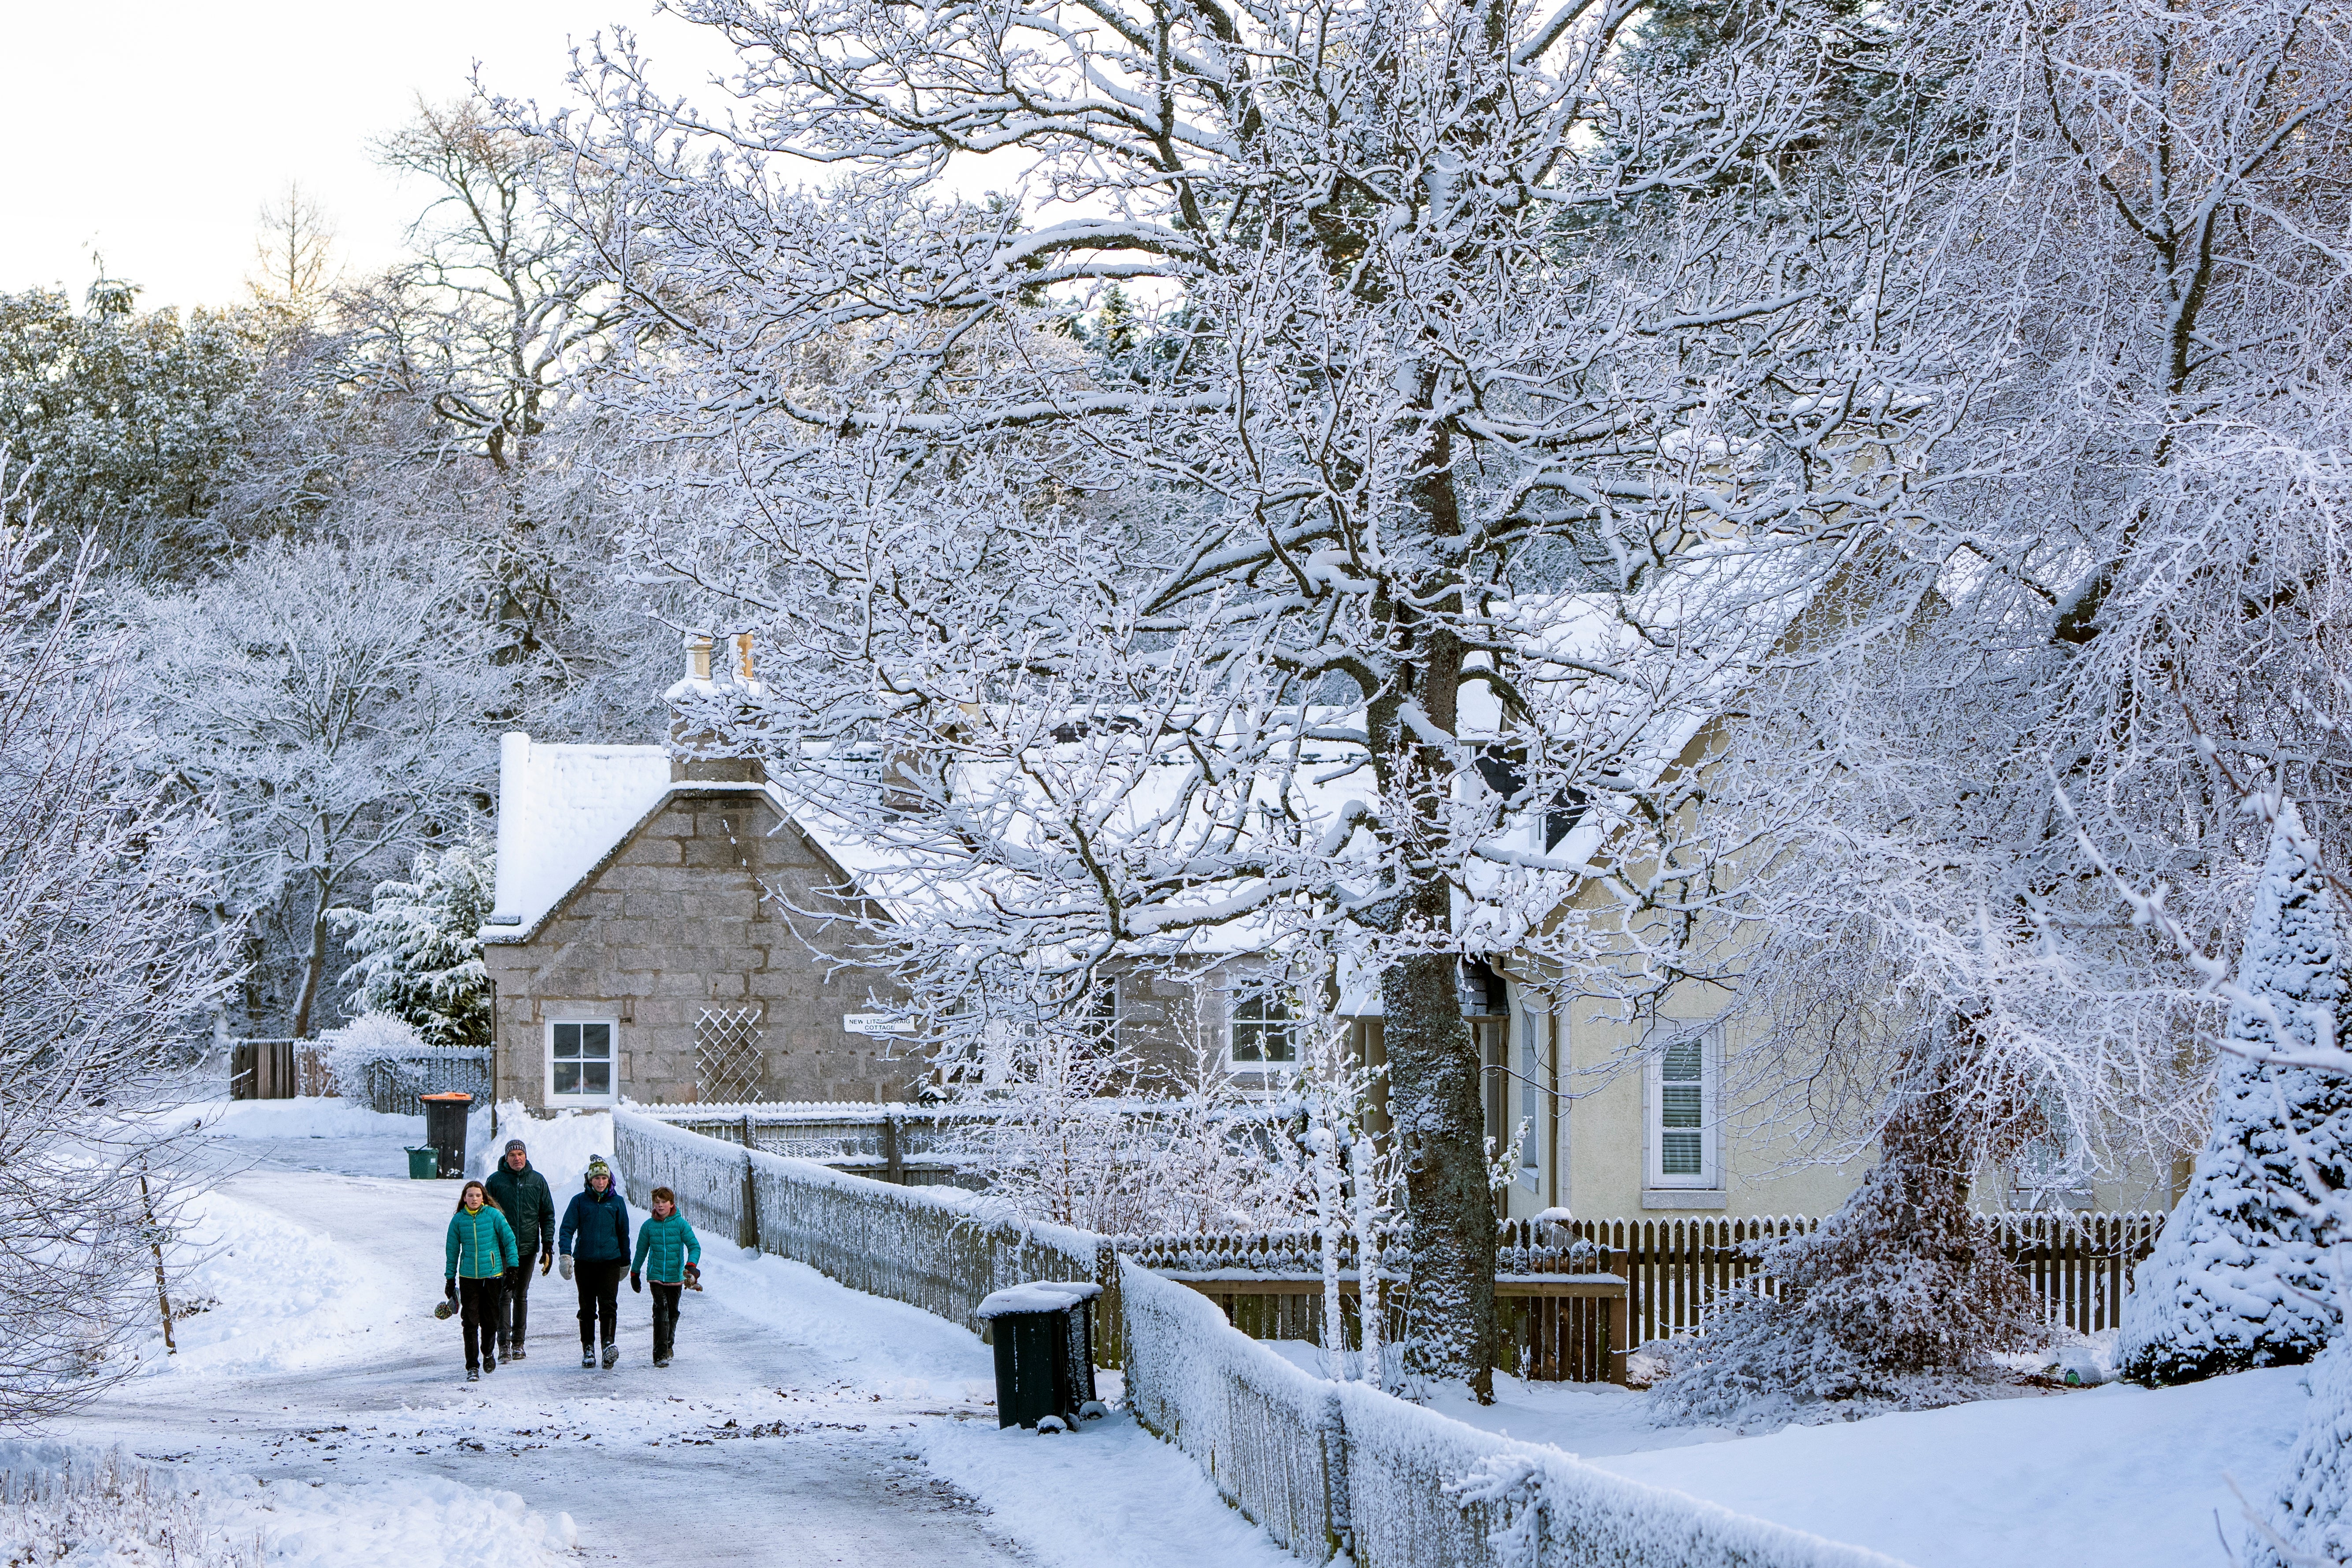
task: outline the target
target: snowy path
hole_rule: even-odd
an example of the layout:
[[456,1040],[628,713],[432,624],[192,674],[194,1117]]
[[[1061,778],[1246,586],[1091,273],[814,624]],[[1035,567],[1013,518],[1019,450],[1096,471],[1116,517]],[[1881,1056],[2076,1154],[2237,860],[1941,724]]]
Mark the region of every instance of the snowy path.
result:
[[[443,1238],[457,1184],[391,1179],[422,1121],[288,1100],[202,1108],[215,1126],[216,1188],[196,1202],[173,1279],[181,1305],[204,1305],[179,1325],[179,1355],[148,1343],[139,1375],[48,1436],[84,1449],[120,1445],[205,1489],[219,1527],[261,1536],[274,1568],[549,1568],[570,1560],[674,1563],[922,1563],[923,1568],[1024,1563],[1045,1568],[1297,1568],[1186,1460],[1120,1413],[1056,1439],[996,1426],[993,1352],[955,1323],[841,1287],[811,1268],[703,1239],[703,1293],[687,1295],[674,1367],[653,1368],[649,1298],[621,1289],[621,1367],[583,1371],[572,1286],[550,1273],[531,1288],[531,1355],[468,1385],[456,1322],[436,1319]],[[613,1144],[602,1116],[527,1123],[537,1157],[563,1172]]]
[[1013,1560],[976,1513],[906,1457],[912,1416],[976,1409],[959,1386],[946,1402],[922,1397],[888,1401],[847,1387],[827,1356],[730,1309],[689,1298],[677,1365],[658,1372],[650,1365],[648,1298],[623,1291],[625,1361],[611,1373],[579,1368],[571,1288],[551,1274],[533,1289],[533,1354],[472,1386],[464,1383],[457,1325],[432,1318],[451,1185],[334,1175],[251,1173],[226,1183],[224,1195],[284,1215],[379,1268],[387,1289],[369,1292],[364,1313],[317,1328],[295,1318],[219,1345],[192,1345],[189,1365],[139,1379],[58,1435],[129,1442],[136,1452],[279,1479],[364,1481],[422,1473],[520,1494],[540,1511],[570,1513],[589,1560],[768,1563],[787,1540],[797,1562],[929,1562],[953,1568]]

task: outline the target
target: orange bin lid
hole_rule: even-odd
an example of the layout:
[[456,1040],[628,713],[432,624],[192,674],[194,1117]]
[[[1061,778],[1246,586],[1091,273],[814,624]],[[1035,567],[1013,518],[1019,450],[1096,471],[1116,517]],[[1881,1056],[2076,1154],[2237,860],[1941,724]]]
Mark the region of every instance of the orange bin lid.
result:
[[473,1097],[468,1093],[461,1091],[443,1091],[418,1096],[421,1102],[457,1103],[470,1103]]

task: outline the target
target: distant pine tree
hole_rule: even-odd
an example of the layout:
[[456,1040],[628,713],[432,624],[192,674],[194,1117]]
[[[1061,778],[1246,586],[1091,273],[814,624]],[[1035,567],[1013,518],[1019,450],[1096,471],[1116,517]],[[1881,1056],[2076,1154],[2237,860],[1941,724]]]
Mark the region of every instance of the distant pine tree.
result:
[[[2308,1362],[2328,1343],[2337,1317],[2319,1244],[2308,1222],[2285,1201],[2306,1185],[2300,1155],[2328,1191],[2344,1188],[2352,1154],[2352,1079],[2316,1068],[2265,1066],[2238,1050],[2223,1051],[2211,1129],[2190,1183],[2125,1303],[2119,1353],[2125,1375],[2147,1383],[2177,1384],[2253,1367]],[[2231,1007],[2227,1039],[2256,1053],[2310,1047],[2323,1039],[2320,1020],[2332,1016],[2332,1043],[2352,1043],[2352,936],[2292,805],[2283,813],[2258,886],[2240,968],[2240,986],[2252,1000]]]
[[388,1014],[408,1022],[428,1046],[488,1047],[492,1034],[488,981],[478,934],[493,899],[493,856],[486,844],[471,839],[440,852],[420,850],[409,881],[388,880],[376,884],[370,910],[338,910],[331,916],[359,959],[341,978],[356,985],[353,1000],[362,1014]]

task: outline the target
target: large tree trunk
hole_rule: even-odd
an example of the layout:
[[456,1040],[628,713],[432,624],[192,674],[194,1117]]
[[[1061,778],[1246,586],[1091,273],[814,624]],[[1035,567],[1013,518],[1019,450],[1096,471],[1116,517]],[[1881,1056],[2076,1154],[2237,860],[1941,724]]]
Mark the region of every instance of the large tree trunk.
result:
[[326,956],[329,932],[328,912],[331,900],[331,885],[324,879],[316,880],[310,931],[310,949],[305,961],[303,977],[290,1032],[297,1039],[310,1037],[310,1020],[320,990]]
[[1486,1184],[1479,1057],[1475,1037],[1460,1013],[1455,957],[1423,953],[1389,966],[1382,981],[1390,1106],[1400,1147],[1405,1152],[1412,1322],[1406,1352],[1409,1370],[1445,1380],[1466,1380],[1481,1403],[1490,1401],[1495,1321],[1494,1277],[1498,1233]]

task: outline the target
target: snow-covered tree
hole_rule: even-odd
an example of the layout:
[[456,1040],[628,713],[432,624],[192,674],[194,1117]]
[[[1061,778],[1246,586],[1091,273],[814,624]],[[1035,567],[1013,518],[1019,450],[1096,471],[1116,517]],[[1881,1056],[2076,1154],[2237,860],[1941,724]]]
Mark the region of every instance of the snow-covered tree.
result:
[[172,812],[155,792],[125,786],[137,736],[121,698],[121,649],[83,615],[90,556],[57,553],[31,514],[20,478],[0,463],[0,1289],[11,1306],[0,1326],[0,1426],[28,1425],[68,1407],[131,1368],[109,1354],[158,1308],[150,1247],[173,1215],[174,1135],[155,1113],[176,1102],[203,1036],[202,1021],[234,973],[228,938],[205,917],[205,888],[185,813]]
[[[1042,952],[1068,955],[1043,982],[1067,992],[1108,957],[1172,960],[1199,925],[1254,920],[1360,953],[1384,988],[1390,1102],[1407,1159],[1418,1367],[1483,1385],[1490,1358],[1495,1229],[1485,1177],[1478,1058],[1455,994],[1459,956],[1532,926],[1464,929],[1465,893],[1541,868],[1553,843],[1501,843],[1501,818],[1576,798],[1619,816],[1663,729],[1805,574],[1698,570],[1764,542],[1813,542],[1888,504],[1933,342],[1906,336],[1903,178],[1840,155],[1822,55],[1869,56],[1895,35],[1802,4],[1675,73],[1617,68],[1635,5],[1271,0],[1226,11],[1161,0],[916,14],[886,5],[696,0],[679,9],[738,46],[742,70],[726,128],[694,122],[628,53],[597,59],[598,118],[541,128],[588,173],[583,220],[630,292],[607,388],[649,444],[701,449],[697,526],[641,529],[631,544],[646,566],[708,594],[715,630],[755,630],[762,668],[793,672],[710,719],[728,744],[767,749],[812,796],[925,878],[997,890],[890,932],[927,1018],[975,1028],[974,975]],[[1132,345],[1116,353],[1063,330],[1116,286],[1135,307]],[[983,153],[1019,189],[975,201],[951,183]]]
[[2273,1058],[2352,1043],[2352,933],[2292,805],[2283,809],[2252,902],[2216,1088],[2210,1132],[2188,1187],[2150,1258],[2137,1268],[2123,1321],[2118,1357],[2126,1375],[2154,1383],[2187,1382],[2248,1367],[2308,1362],[2335,1336],[2340,1313],[2323,1240],[2310,1219],[2308,1204],[2352,1184],[2352,1079],[2319,1067],[2278,1064]]
[[493,1038],[490,985],[480,951],[479,931],[492,906],[495,860],[488,843],[477,836],[446,848],[419,850],[408,880],[382,880],[373,889],[369,910],[336,909],[329,918],[356,962],[341,975],[344,984],[356,984],[352,996],[358,1012],[396,1015],[415,1027],[424,1042],[432,1046],[488,1047]]
[[330,957],[331,914],[348,893],[403,864],[430,830],[463,830],[495,755],[488,726],[509,683],[486,657],[483,628],[465,616],[435,563],[396,544],[320,542],[262,546],[195,590],[151,597],[142,607],[141,686],[152,734],[145,763],[217,817],[215,851],[228,910],[275,926],[293,966],[279,1025],[297,1037],[312,1033]]
[[1878,1133],[1880,1157],[1850,1197],[1815,1230],[1765,1244],[1757,1250],[1757,1274],[1708,1306],[1702,1333],[1667,1347],[1671,1373],[1655,1392],[1662,1407],[1686,1418],[1728,1420],[1812,1402],[1942,1403],[1969,1396],[1990,1369],[1991,1352],[2025,1347],[2042,1338],[2039,1310],[1990,1223],[1970,1204],[1980,1144],[1965,1098],[1946,1091],[1939,1043],[1931,1036],[1906,1061]]

